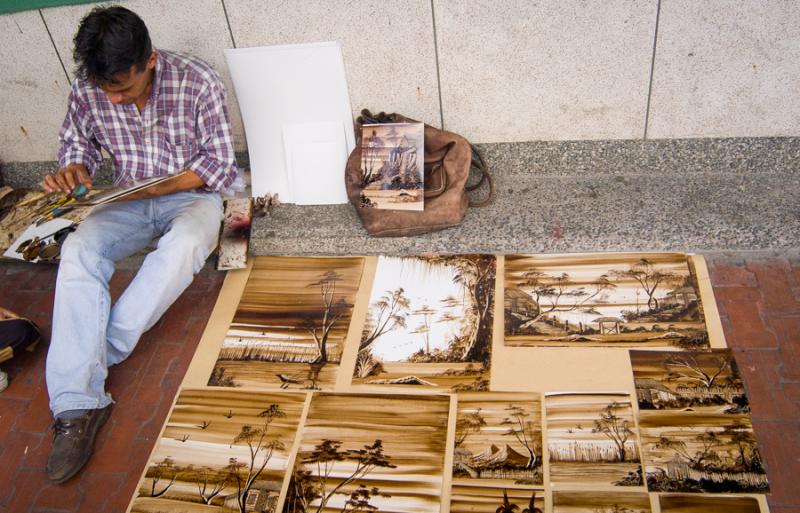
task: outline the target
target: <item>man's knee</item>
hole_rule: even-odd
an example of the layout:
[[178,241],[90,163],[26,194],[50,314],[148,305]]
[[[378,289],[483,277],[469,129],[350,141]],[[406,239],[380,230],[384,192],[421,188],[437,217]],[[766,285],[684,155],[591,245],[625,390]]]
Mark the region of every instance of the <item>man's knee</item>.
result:
[[158,244],[158,248],[165,250],[174,257],[175,262],[180,262],[182,266],[190,266],[193,274],[197,273],[203,266],[208,256],[214,248],[216,243],[215,238],[210,236],[202,230],[175,230],[173,229],[162,237]]
[[11,348],[10,356],[17,354],[23,349],[27,348],[39,339],[39,331],[33,322],[25,319],[9,319],[0,321],[0,352],[5,349]]

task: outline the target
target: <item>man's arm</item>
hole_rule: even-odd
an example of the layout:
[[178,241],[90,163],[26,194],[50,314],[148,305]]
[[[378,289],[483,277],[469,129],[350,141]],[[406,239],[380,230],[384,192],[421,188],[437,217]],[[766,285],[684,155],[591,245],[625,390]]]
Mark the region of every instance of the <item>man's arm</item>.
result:
[[85,103],[80,99],[77,82],[73,86],[68,99],[68,109],[59,134],[60,147],[59,152],[59,170],[46,176],[42,184],[47,193],[59,191],[66,193],[71,192],[78,183],[83,183],[87,188],[92,189],[92,176],[97,167],[102,163],[99,144],[91,132],[90,125],[91,114]]
[[121,201],[135,200],[153,198],[170,194],[198,189],[204,186],[206,182],[191,170],[186,170],[177,177],[125,196],[118,200]]

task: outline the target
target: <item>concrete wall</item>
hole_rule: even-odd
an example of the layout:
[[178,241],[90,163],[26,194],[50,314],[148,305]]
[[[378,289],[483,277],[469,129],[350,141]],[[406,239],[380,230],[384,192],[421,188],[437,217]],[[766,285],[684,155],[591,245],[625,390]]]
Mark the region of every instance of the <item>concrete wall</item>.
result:
[[[336,40],[342,44],[354,112],[364,107],[400,112],[461,133],[476,142],[763,136],[799,136],[800,124],[800,2],[775,0],[491,0],[131,0],[121,2],[144,17],[156,47],[192,53],[206,59],[227,78],[238,150],[246,149],[243,127],[222,52],[224,48]],[[69,81],[72,77],[71,39],[80,19],[93,5],[81,5],[0,16],[0,159],[7,161],[55,160],[57,149],[57,133],[64,114]]]

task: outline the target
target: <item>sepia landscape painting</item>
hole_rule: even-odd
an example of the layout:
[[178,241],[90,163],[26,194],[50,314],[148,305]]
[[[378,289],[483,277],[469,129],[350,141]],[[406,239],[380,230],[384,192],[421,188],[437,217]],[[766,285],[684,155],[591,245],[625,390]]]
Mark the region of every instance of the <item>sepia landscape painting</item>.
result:
[[499,486],[487,485],[484,481],[454,483],[451,488],[450,507],[450,513],[545,513],[545,494],[543,490],[527,487],[510,485],[506,486]]
[[708,338],[698,285],[692,263],[685,255],[673,254],[613,255],[596,254],[571,256],[535,256],[509,255],[505,259],[504,324],[506,346],[585,346],[703,348],[708,347]]
[[530,485],[541,485],[543,481],[542,461],[541,400],[539,393],[470,392],[458,394],[458,409],[454,444],[453,477],[456,482],[478,480],[496,485],[525,484]]
[[640,428],[647,480],[647,486],[650,491],[729,493],[766,493],[769,489],[766,472],[748,414],[708,413],[685,411],[640,411]]
[[288,463],[289,452],[294,441],[306,398],[305,393],[264,393],[210,389],[182,391],[167,421],[166,427],[151,458],[131,508],[131,512],[150,513],[234,512],[243,513],[252,511],[271,513],[275,511]]
[[679,410],[709,413],[740,414],[748,413],[750,409],[743,382],[733,355],[729,349],[717,349],[707,352],[630,351],[630,356],[640,410]]
[[362,182],[363,188],[360,199],[360,207],[397,210],[413,210],[420,211],[424,209],[424,123],[387,123],[385,124],[367,124],[362,126],[361,162]]
[[643,485],[636,429],[629,394],[616,394],[564,393],[560,394],[548,394],[545,399],[546,411],[547,439],[550,468],[550,481],[560,483],[585,483],[621,486],[639,486]]
[[353,386],[402,386],[425,390],[463,391],[488,389],[491,346],[496,260],[492,255],[455,255],[402,258],[379,257],[366,318],[357,354],[352,381]]
[[659,495],[661,513],[760,513],[760,508],[757,499],[750,497],[733,497],[702,495]]
[[554,491],[553,496],[553,513],[650,513],[651,509],[649,495],[645,492],[613,491]]
[[318,393],[312,398],[284,507],[285,513],[401,512],[436,513],[440,506],[450,398],[446,396],[360,395]]
[[229,387],[247,386],[268,389],[294,389],[331,390],[334,386],[363,268],[363,257],[335,258],[259,257],[255,261],[232,322],[207,385]]

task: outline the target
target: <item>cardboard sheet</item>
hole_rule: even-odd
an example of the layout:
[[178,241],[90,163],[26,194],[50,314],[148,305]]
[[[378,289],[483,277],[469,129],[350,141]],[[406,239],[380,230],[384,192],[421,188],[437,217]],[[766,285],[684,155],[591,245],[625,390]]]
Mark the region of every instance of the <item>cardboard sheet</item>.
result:
[[[623,347],[530,347],[506,345],[504,338],[504,300],[493,301],[489,392],[452,392],[422,385],[366,387],[353,381],[360,348],[371,332],[381,308],[375,286],[386,288],[378,257],[364,257],[357,291],[341,291],[353,305],[349,318],[336,331],[344,340],[338,372],[326,391],[293,391],[306,397],[296,437],[287,453],[286,468],[296,470],[293,481],[287,472],[279,489],[276,482],[264,488],[272,499],[264,511],[346,511],[358,507],[369,511],[400,510],[410,503],[419,511],[468,512],[525,511],[529,513],[613,511],[614,503],[630,511],[677,512],[723,511],[768,512],[763,494],[658,493],[648,489],[637,473],[645,465],[644,477],[664,459],[656,451],[665,423],[679,422],[692,437],[714,425],[703,412],[665,412],[649,409],[656,377],[680,395],[693,394],[693,401],[706,401],[687,385],[693,372],[671,373],[657,369],[662,362],[673,371],[694,357],[701,372],[712,373],[714,364],[730,352],[720,351],[692,353],[670,344],[631,352]],[[265,391],[249,382],[243,386],[220,389],[206,386],[249,280],[263,279],[267,274],[254,275],[248,270],[229,273],[181,390],[205,390],[246,397],[287,392]],[[720,414],[743,426],[739,438],[752,434],[736,371],[727,366],[718,374],[725,386],[710,388],[711,400],[723,397]],[[711,348],[726,347],[703,257],[688,255],[688,261],[695,271],[698,301],[703,305],[705,328]],[[436,341],[424,338],[426,331],[412,328],[435,319],[454,329],[442,331],[439,338],[458,330],[448,315],[426,318],[425,309],[417,307],[411,331],[389,344],[389,348],[415,343],[423,353],[432,354]],[[444,305],[470,300],[444,286],[445,297],[414,297],[413,301]],[[495,258],[494,298],[503,298],[506,257]],[[151,460],[144,479],[152,479],[164,457],[162,449]],[[279,268],[293,259],[263,256],[260,266]],[[362,480],[346,481],[366,460],[375,463]],[[436,280],[436,268],[415,263],[431,283]],[[263,311],[278,312],[283,307],[264,296]],[[223,511],[238,509],[218,498],[213,504]],[[658,399],[673,407],[677,399],[664,393]],[[139,493],[147,495],[148,483],[142,482]],[[191,429],[201,429],[204,420],[199,418]],[[194,511],[192,504],[181,502],[182,509]],[[342,482],[342,493],[329,493]],[[754,461],[747,451],[743,465]],[[161,437],[174,438],[168,429]],[[139,497],[141,505],[153,499]],[[410,297],[414,287],[402,291]],[[229,482],[228,495],[235,489]]]

